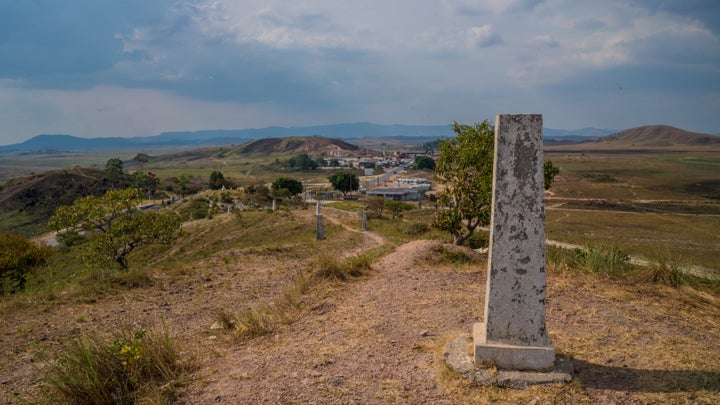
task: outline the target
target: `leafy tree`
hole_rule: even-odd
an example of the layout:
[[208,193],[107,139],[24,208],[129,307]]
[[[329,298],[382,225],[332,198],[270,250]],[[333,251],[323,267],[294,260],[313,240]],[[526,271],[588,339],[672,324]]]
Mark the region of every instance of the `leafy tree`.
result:
[[369,200],[367,205],[371,215],[374,218],[382,218],[383,211],[385,207],[385,199],[379,196],[375,196]]
[[560,169],[553,164],[551,160],[549,160],[544,162],[543,166],[544,178],[544,189],[546,190],[550,189],[551,186],[554,181],[555,176],[559,173]]
[[137,247],[157,243],[168,243],[175,239],[180,229],[180,221],[176,215],[167,213],[145,212],[136,208],[140,201],[135,189],[126,189],[109,191],[101,197],[89,196],[76,200],[71,206],[64,206],[57,209],[54,216],[50,220],[48,226],[60,234],[68,233],[85,234],[89,240],[85,245],[88,249],[88,258],[99,263],[115,262],[125,270],[128,266],[127,256]]
[[180,194],[181,198],[184,198],[185,194],[187,190],[188,181],[188,177],[184,174],[180,174],[182,175],[178,176],[175,182],[175,186],[174,189],[176,193]]
[[490,225],[490,210],[492,199],[492,184],[494,141],[494,129],[491,123],[486,120],[473,126],[454,123],[453,130],[458,136],[441,140],[439,146],[440,155],[435,170],[435,175],[438,180],[446,185],[445,189],[437,193],[439,203],[445,208],[438,211],[434,219],[433,226],[449,232],[453,237],[455,245],[461,245],[474,232],[477,227]]
[[[462,245],[465,240],[470,237],[478,226],[487,226],[490,222],[490,209],[492,202],[492,187],[494,144],[494,127],[487,119],[481,123],[471,126],[454,123],[453,130],[458,135],[454,138],[441,139],[439,145],[440,156],[435,169],[435,175],[438,180],[445,183],[447,187],[437,194],[437,201],[445,207],[436,214],[433,225],[440,229],[450,232],[456,245]],[[550,160],[543,164],[544,178],[544,188],[548,190],[559,170]]]
[[393,221],[399,217],[403,211],[411,210],[414,207],[411,204],[401,201],[390,200],[392,201],[386,201],[385,206],[392,216],[391,218]]
[[133,160],[138,162],[141,164],[146,163],[148,162],[150,157],[148,154],[144,153],[137,153]]
[[45,264],[50,250],[47,246],[38,245],[18,235],[7,232],[0,232],[0,292],[8,292],[13,293],[22,290],[26,281],[26,274],[34,268]]
[[303,170],[312,170],[317,169],[318,165],[316,161],[309,157],[307,153],[303,153],[289,159],[288,163],[291,168]]
[[284,177],[279,177],[274,180],[271,187],[273,191],[287,190],[288,194],[292,196],[302,193],[303,189],[302,182],[296,179]]
[[322,157],[317,157],[315,160],[315,161],[318,166],[318,167],[327,166],[328,164],[328,162]]
[[428,156],[416,156],[413,165],[413,169],[420,170],[425,169],[434,170],[436,166],[435,160]]
[[137,171],[130,175],[132,187],[136,189],[141,194],[144,192],[150,197],[155,191],[159,185],[160,181],[153,173],[140,171]]
[[352,173],[343,170],[339,170],[328,177],[328,179],[334,189],[341,191],[344,196],[347,192],[359,190],[359,180],[358,176]]
[[328,166],[333,167],[339,167],[340,165],[340,163],[338,159],[331,159],[328,164]]
[[210,176],[209,183],[209,188],[212,190],[216,190],[221,189],[225,184],[226,186],[226,181],[224,175],[219,171],[213,171]]
[[114,187],[117,187],[124,176],[123,169],[123,161],[118,158],[110,158],[106,163],[106,174],[112,183]]

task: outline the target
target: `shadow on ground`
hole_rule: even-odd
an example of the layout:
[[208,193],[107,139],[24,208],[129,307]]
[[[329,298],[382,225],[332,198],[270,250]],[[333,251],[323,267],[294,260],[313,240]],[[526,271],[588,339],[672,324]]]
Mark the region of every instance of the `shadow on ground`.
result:
[[621,366],[602,365],[579,360],[573,360],[576,376],[584,387],[588,388],[610,390],[638,392],[689,392],[703,390],[716,391],[720,390],[720,373],[712,371],[692,370],[658,370],[638,369]]

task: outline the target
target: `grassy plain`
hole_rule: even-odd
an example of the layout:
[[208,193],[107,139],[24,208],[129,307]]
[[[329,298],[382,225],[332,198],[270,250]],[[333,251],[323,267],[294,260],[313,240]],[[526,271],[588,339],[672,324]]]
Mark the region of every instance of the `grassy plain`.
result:
[[550,153],[545,156],[559,166],[562,171],[546,200],[546,225],[549,239],[578,245],[600,244],[617,246],[635,256],[650,260],[659,257],[669,257],[685,266],[700,266],[710,268],[720,275],[720,203],[720,153],[715,152],[667,153],[565,154]]
[[553,195],[569,198],[619,199],[632,200],[679,200],[696,202],[707,202],[720,199],[720,152],[636,153],[577,153],[571,154],[565,153],[549,152],[544,156],[560,166],[561,170],[558,180],[552,187]]

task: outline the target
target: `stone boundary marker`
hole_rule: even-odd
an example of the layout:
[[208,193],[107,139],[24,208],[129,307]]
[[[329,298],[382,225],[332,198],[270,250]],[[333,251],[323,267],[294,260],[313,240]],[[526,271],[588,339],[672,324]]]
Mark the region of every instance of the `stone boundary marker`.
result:
[[[554,348],[546,329],[545,225],[542,128],[542,114],[511,115],[503,114],[496,117],[493,181],[493,196],[490,231],[490,241],[485,302],[484,322],[475,324],[473,330],[473,355],[470,361],[473,371],[468,369],[468,360],[460,353],[451,353],[450,348],[464,344],[451,342],[446,348],[448,362],[457,370],[481,384],[494,384],[519,387],[540,383],[570,381],[572,365],[569,361],[556,361]],[[474,368],[496,366],[499,375],[490,378],[489,369]]]

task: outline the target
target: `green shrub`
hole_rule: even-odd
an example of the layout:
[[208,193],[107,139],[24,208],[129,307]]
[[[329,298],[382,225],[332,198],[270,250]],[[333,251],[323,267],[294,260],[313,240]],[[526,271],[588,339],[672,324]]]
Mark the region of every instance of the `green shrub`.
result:
[[629,255],[624,251],[617,247],[613,246],[606,247],[603,245],[591,245],[587,244],[584,249],[575,249],[574,256],[573,267],[593,273],[604,275],[610,277],[617,277],[625,274],[630,270],[629,261]]
[[471,249],[475,249],[488,248],[489,244],[489,234],[485,232],[476,230],[472,235],[465,240],[463,244]]
[[43,245],[37,245],[21,236],[6,232],[0,232],[0,294],[13,293],[23,290],[26,282],[26,277],[29,272],[35,268],[46,264],[47,258],[50,253],[50,248]]
[[430,227],[428,224],[420,222],[412,222],[405,232],[410,236],[414,237],[417,236],[421,235],[430,231]]
[[463,265],[473,263],[477,260],[473,257],[471,257],[468,253],[464,251],[459,248],[448,248],[443,245],[437,245],[432,248],[433,252],[432,259],[442,263],[449,263],[455,265]]

